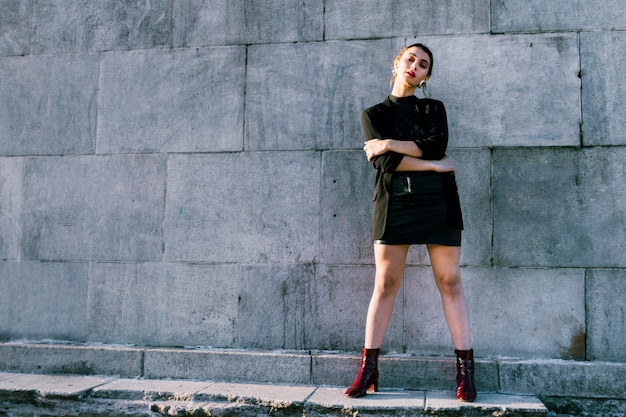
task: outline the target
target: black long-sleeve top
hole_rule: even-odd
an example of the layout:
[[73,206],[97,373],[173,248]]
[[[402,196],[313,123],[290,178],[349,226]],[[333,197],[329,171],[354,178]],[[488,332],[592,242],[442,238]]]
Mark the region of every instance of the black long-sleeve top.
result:
[[[446,110],[442,102],[434,99],[420,99],[414,96],[398,98],[390,95],[383,102],[368,108],[362,112],[362,124],[365,140],[380,139],[413,140],[423,152],[421,159],[429,160],[441,160],[445,155],[448,142],[448,130]],[[382,239],[385,229],[392,176],[405,155],[390,151],[373,159],[372,164],[377,170],[374,193],[374,216],[372,230],[372,240]],[[443,173],[446,197],[449,204],[447,219],[450,227],[459,229],[463,229],[462,219],[454,175]],[[411,114],[406,114],[408,108]]]

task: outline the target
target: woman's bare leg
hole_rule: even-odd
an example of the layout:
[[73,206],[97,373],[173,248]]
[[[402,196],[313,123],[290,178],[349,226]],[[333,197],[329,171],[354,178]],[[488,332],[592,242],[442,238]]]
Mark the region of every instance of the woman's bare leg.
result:
[[370,349],[377,349],[381,347],[386,331],[391,319],[396,296],[401,285],[403,277],[405,263],[409,245],[392,245],[374,244],[375,259],[376,267],[375,285],[369,306],[366,321],[365,342],[364,347]]
[[444,314],[455,348],[459,350],[467,350],[471,349],[471,339],[468,307],[462,285],[460,271],[460,247],[436,245],[427,245],[436,284],[439,290],[442,301]]

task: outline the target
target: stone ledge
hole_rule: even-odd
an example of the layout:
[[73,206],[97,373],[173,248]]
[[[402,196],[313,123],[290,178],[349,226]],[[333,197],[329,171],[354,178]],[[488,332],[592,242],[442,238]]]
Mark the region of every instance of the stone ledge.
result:
[[[47,374],[111,375],[124,378],[135,378],[221,381],[225,383],[255,383],[288,384],[343,387],[351,383],[357,371],[359,359],[358,354],[299,351],[261,351],[218,349],[186,349],[146,348],[115,346],[79,346],[59,344],[17,343],[0,343],[0,372]],[[626,362],[588,362],[545,359],[529,360],[502,358],[478,358],[476,364],[476,382],[480,392],[521,395],[540,395],[556,397],[590,398],[626,400]],[[389,388],[432,391],[449,391],[454,389],[454,358],[401,355],[382,355],[379,362],[381,388]]]
[[[122,415],[216,416],[258,416],[279,415],[285,417],[358,416],[413,416],[434,415],[439,416],[458,415],[483,417],[492,416],[547,417],[547,409],[536,397],[526,396],[480,393],[475,403],[460,403],[455,398],[454,392],[385,389],[358,399],[346,398],[343,394],[345,388],[309,386],[221,383],[215,382],[133,379],[120,379],[112,377],[62,376],[0,373],[0,402],[13,416],[27,410],[34,415],[43,407],[49,416],[82,414],[115,416]],[[29,393],[28,397],[11,397],[17,393]]]

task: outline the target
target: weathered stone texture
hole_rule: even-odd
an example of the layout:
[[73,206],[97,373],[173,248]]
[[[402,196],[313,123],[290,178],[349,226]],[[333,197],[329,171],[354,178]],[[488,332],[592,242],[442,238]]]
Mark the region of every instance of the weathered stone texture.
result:
[[172,5],[174,0],[131,2],[122,2],[114,0],[95,1],[85,0],[76,1],[56,0],[35,3],[33,19],[35,30],[32,47],[33,53],[52,53],[141,49],[171,46],[172,14]]
[[2,288],[0,292],[0,339],[30,339],[85,340],[87,301],[87,282],[88,266],[84,263],[68,263],[25,261],[0,261],[0,281]]
[[469,1],[457,0],[435,1],[423,0],[403,0],[392,2],[371,1],[367,2],[354,2],[338,0],[326,0],[325,5],[326,27],[326,39],[335,39],[375,38],[437,34],[485,33],[490,31],[489,0],[473,0]]
[[363,41],[267,45],[251,46],[248,53],[248,72],[246,96],[246,150],[334,149],[353,149],[362,147],[363,135],[360,123],[360,114],[363,109],[383,100],[389,92],[388,85],[393,51],[402,48],[401,40]]
[[217,45],[318,41],[323,39],[324,23],[324,7],[323,0],[307,0],[296,2],[281,0],[264,1],[260,0],[220,0],[208,2],[175,1],[174,6],[174,47]]
[[0,259],[17,259],[19,256],[19,245],[21,230],[22,194],[22,177],[24,164],[22,158],[6,158],[0,157]]
[[585,360],[585,270],[577,269],[476,268],[464,268],[462,272],[465,280],[464,284],[469,305],[473,340],[476,351],[482,356],[553,358]]
[[237,346],[245,346],[252,349],[306,349],[305,336],[308,332],[305,326],[306,318],[310,315],[311,305],[308,301],[310,284],[315,278],[315,267],[311,265],[244,265],[239,268],[240,277],[239,281],[238,310],[236,323],[237,339]]
[[171,261],[205,262],[272,263],[315,262],[319,253],[320,154],[312,152],[247,152],[243,153],[171,156],[168,165],[168,174],[165,231],[165,259]]
[[107,53],[103,57],[101,69],[97,153],[166,152],[213,152],[243,150],[244,87],[245,79],[245,49],[238,47],[176,50],[156,50]]
[[10,57],[0,58],[0,95],[2,102],[0,109],[0,155],[32,155],[92,153],[95,147],[98,67],[99,59],[97,55],[87,55]]
[[578,146],[580,142],[580,91],[578,42],[576,34],[552,34],[544,35],[487,36],[483,35],[422,38],[416,39],[429,45],[435,55],[432,78],[428,81],[426,91],[428,96],[442,100],[447,108],[452,147],[531,146]]
[[[373,266],[353,265],[348,266],[328,265],[320,265],[314,281],[309,283],[308,305],[305,340],[307,346],[315,346],[319,349],[360,351],[364,341],[365,319],[374,284],[375,271]],[[395,310],[385,340],[384,351],[402,352],[404,343],[403,336],[403,292],[401,289],[395,303]]]
[[624,303],[624,296],[626,292],[626,272],[622,269],[593,269],[588,272],[587,279],[587,297],[586,301],[588,334],[587,343],[587,359],[626,362],[626,352],[624,348],[626,341],[626,307]]
[[0,56],[7,55],[23,55],[30,52],[30,42],[32,31],[31,19],[34,0],[4,0],[2,3],[2,11],[0,14]]
[[165,194],[165,159],[161,156],[148,156],[126,155],[101,157],[91,156],[31,158],[25,161],[21,251],[23,259],[76,261],[83,260],[130,260],[134,261],[161,260],[162,250],[162,229]]
[[96,263],[91,266],[89,278],[88,331],[90,340],[111,343],[137,343],[145,345],[174,346],[206,346],[227,347],[234,346],[239,286],[239,274],[237,265],[192,265],[169,263],[149,263],[127,264]]
[[626,28],[626,9],[622,0],[602,0],[596,1],[580,0],[556,1],[534,0],[527,1],[509,0],[491,0],[492,31],[496,33],[511,32],[571,31],[616,28]]
[[623,179],[626,172],[626,148],[584,148],[580,149],[530,149],[494,150],[493,190],[494,196],[494,264],[501,266],[509,265],[539,267],[626,267],[626,187]]
[[[626,48],[626,32],[594,32],[580,34],[582,75],[583,84],[582,93],[583,123],[582,128],[584,145],[626,145],[626,76],[623,70],[626,65],[626,56],[623,52]],[[622,4],[622,10],[626,10],[626,6]]]

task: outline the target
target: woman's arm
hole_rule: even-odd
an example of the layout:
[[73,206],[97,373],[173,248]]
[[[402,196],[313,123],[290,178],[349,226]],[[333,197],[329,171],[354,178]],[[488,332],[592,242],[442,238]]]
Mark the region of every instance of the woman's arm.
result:
[[445,157],[440,160],[426,160],[405,155],[400,162],[395,171],[397,172],[412,171],[433,171],[442,173],[445,172],[455,172],[454,162],[451,158]]
[[419,158],[423,155],[422,151],[414,141],[403,141],[391,139],[372,139],[365,142],[364,149],[370,162],[374,158],[390,151],[401,154]]

